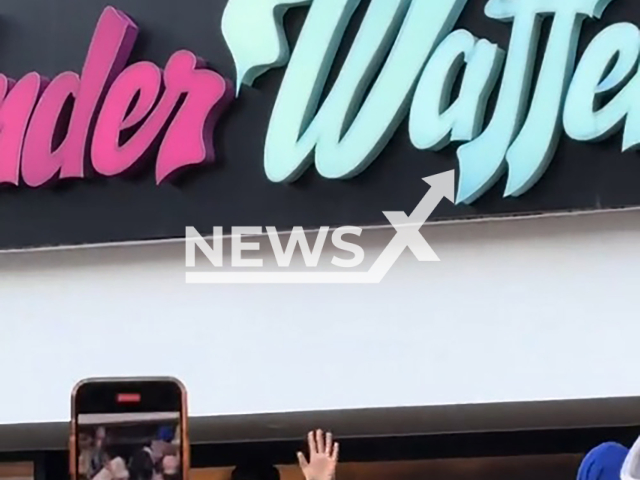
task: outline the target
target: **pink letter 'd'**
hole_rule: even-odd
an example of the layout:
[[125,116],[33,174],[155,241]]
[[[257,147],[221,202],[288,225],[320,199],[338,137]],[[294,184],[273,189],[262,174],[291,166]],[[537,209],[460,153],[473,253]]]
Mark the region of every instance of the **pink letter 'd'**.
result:
[[[139,62],[128,67],[115,81],[106,97],[102,110],[97,122],[91,151],[94,168],[100,173],[107,176],[117,175],[127,170],[143,155],[166,124],[184,94],[184,101],[168,128],[166,135],[161,144],[156,164],[156,183],[161,182],[180,168],[213,159],[212,136],[215,124],[222,110],[232,98],[231,89],[226,80],[215,72],[201,68],[202,63],[189,51],[179,51],[170,58],[164,72],[150,62]],[[119,140],[121,131],[134,126],[139,127],[131,138],[122,145]],[[137,94],[138,99],[129,113],[129,108]],[[158,102],[163,80],[165,88]]]

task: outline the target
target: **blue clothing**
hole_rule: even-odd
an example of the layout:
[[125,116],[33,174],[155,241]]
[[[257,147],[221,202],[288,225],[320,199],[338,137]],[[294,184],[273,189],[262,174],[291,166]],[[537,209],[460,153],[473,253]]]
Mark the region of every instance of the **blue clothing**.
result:
[[620,473],[624,462],[630,450],[616,442],[608,442],[600,445],[591,450],[584,458],[578,470],[577,480],[620,480]]
[[175,430],[170,427],[161,427],[158,432],[158,439],[164,441],[168,443],[172,442],[174,438],[174,431]]

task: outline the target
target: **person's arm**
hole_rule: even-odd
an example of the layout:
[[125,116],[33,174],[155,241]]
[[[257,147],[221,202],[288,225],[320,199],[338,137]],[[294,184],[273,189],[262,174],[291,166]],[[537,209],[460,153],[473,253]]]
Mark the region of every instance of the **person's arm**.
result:
[[309,432],[308,437],[309,456],[308,460],[302,452],[297,453],[299,463],[306,480],[335,480],[335,475],[339,454],[339,444],[333,441],[332,433],[324,434],[321,429],[314,432]]

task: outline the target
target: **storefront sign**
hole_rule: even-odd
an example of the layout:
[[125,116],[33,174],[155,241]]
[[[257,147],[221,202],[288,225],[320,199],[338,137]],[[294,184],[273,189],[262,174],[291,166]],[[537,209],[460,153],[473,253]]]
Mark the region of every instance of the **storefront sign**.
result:
[[457,167],[456,205],[439,205],[432,219],[453,219],[640,206],[640,165],[634,151],[640,143],[639,108],[640,6],[633,0],[269,0],[155,0],[75,2],[68,0],[7,0],[0,9],[0,19],[7,22],[0,44],[0,244],[1,249],[181,238],[187,225],[206,233],[214,226],[264,225],[278,228],[384,224],[383,211],[410,211],[426,192],[422,178]]

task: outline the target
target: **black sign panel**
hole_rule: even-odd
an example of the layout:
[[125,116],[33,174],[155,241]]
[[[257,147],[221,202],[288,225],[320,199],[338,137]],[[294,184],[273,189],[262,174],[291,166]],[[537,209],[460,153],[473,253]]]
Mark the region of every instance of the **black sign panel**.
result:
[[[86,147],[85,178],[68,178],[34,188],[21,179],[19,185],[3,185],[0,191],[0,248],[5,249],[180,238],[189,225],[208,235],[214,226],[274,226],[278,228],[388,224],[382,211],[412,211],[429,188],[421,178],[458,167],[456,152],[460,142],[438,151],[417,150],[409,137],[408,119],[404,116],[394,135],[366,169],[349,179],[326,179],[312,165],[296,181],[284,183],[269,181],[263,163],[267,131],[286,67],[269,70],[232,100],[214,128],[215,162],[186,168],[179,176],[157,184],[154,168],[160,142],[156,141],[137,163],[138,168],[124,175],[107,177],[92,170],[90,147]],[[228,0],[3,0],[0,6],[0,73],[17,80],[34,71],[52,79],[64,71],[81,72],[94,31],[105,8],[112,6],[128,14],[140,31],[128,63],[150,61],[163,68],[173,53],[186,48],[206,61],[208,67],[233,82],[237,81],[234,60],[222,32],[222,18]],[[469,204],[456,205],[443,200],[430,220],[459,219],[640,206],[640,158],[632,151],[622,153],[622,133],[594,143],[573,140],[561,129],[557,149],[541,179],[520,195],[505,198],[506,169],[493,186]],[[486,0],[469,0],[454,26],[497,44],[508,53],[514,22],[491,19],[485,13]],[[601,19],[587,18],[583,24],[577,49],[577,61],[591,42],[605,27],[621,22],[640,24],[640,3],[634,0],[612,0]],[[327,93],[334,82],[371,2],[361,1],[348,26],[327,84]],[[293,49],[308,17],[308,5],[289,10],[285,17],[286,36]],[[554,17],[548,14],[543,21],[531,93],[535,88]],[[485,127],[491,119],[500,91],[500,76],[488,102]],[[454,86],[454,97],[460,89],[460,77]],[[6,152],[0,150],[0,163],[6,160]],[[314,0],[329,3],[334,0]]]

